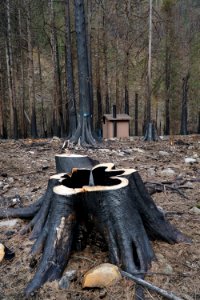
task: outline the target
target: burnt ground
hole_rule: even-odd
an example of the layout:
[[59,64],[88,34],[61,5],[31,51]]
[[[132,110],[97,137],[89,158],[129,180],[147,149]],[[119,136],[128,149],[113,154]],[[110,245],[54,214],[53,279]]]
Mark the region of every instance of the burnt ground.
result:
[[[157,259],[150,270],[153,274],[146,276],[146,280],[168,291],[172,291],[185,300],[200,299],[200,214],[196,213],[191,209],[195,207],[200,207],[200,153],[200,136],[195,135],[186,137],[177,136],[173,139],[166,139],[157,143],[142,142],[139,138],[123,141],[116,140],[104,142],[102,149],[86,150],[77,148],[69,151],[73,153],[85,154],[102,162],[113,162],[118,167],[137,169],[145,182],[163,182],[165,186],[164,191],[153,195],[155,201],[167,214],[167,218],[194,241],[190,244],[183,244],[169,245],[159,241],[153,242],[153,246]],[[0,141],[0,207],[28,205],[42,195],[46,187],[49,176],[55,173],[54,155],[61,152],[62,141],[58,139],[49,139],[47,140],[38,140]],[[48,283],[36,294],[31,298],[36,299],[77,299],[87,300],[92,299],[133,299],[134,291],[134,283],[123,278],[117,285],[104,289],[82,290],[81,285],[83,274],[92,267],[108,260],[107,252],[102,250],[99,246],[94,243],[86,247],[85,251],[72,253],[71,257],[66,270],[77,269],[77,279],[73,282],[68,290],[59,290],[57,282]],[[23,290],[35,272],[29,252],[32,242],[28,238],[28,234],[23,236],[19,233],[27,221],[18,221],[18,224],[11,228],[0,227],[0,241],[15,251],[15,258],[10,261],[5,260],[0,263],[0,299],[24,299]],[[162,299],[162,297],[146,289],[146,299]],[[175,183],[182,186],[179,190],[168,189],[167,185]],[[194,158],[195,162],[187,163],[183,160],[187,157]],[[175,172],[164,174],[167,167]],[[20,196],[20,201],[12,200],[17,198],[16,194]]]

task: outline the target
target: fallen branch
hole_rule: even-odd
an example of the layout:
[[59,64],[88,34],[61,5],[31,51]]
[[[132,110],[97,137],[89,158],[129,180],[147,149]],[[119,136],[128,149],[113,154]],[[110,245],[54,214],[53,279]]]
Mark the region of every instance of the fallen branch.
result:
[[124,271],[120,271],[122,276],[126,277],[132,280],[138,284],[151,290],[156,292],[160,295],[165,297],[166,299],[175,300],[183,300],[183,299],[177,296],[171,292],[167,292],[166,290],[161,289],[156,286],[155,286],[144,280],[134,276]]
[[[148,191],[151,195],[157,192],[165,192],[166,189],[171,190],[178,193],[181,196],[186,199],[188,199],[188,198],[181,190],[180,192],[180,188],[187,188],[186,186],[181,186],[177,187],[169,185],[170,184],[166,184],[155,182],[145,182],[145,185]],[[189,188],[191,187],[187,187]]]

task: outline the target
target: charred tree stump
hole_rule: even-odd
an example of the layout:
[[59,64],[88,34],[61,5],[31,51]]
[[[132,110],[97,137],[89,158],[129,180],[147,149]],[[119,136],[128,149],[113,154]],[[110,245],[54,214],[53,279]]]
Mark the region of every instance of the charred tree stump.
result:
[[57,173],[69,173],[74,168],[83,168],[90,169],[99,163],[99,162],[90,158],[86,155],[70,154],[72,155],[64,154],[59,154],[55,156],[56,170]]
[[156,127],[154,122],[149,122],[146,126],[146,130],[143,140],[146,141],[159,141],[160,139],[157,133]]
[[27,296],[38,289],[47,281],[51,281],[60,278],[69,259],[71,250],[78,238],[78,229],[83,222],[88,229],[88,223],[93,223],[96,228],[106,241],[108,248],[110,262],[119,266],[125,271],[134,274],[138,273],[143,274],[147,271],[154,257],[154,252],[150,240],[153,239],[159,239],[172,244],[179,242],[190,242],[190,239],[186,237],[166,220],[163,214],[158,210],[151,197],[148,193],[140,176],[136,170],[132,169],[115,169],[114,164],[100,164],[93,167],[96,162],[90,159],[86,156],[66,155],[56,155],[56,166],[58,171],[71,169],[71,172],[58,174],[50,177],[47,190],[43,197],[34,204],[26,208],[17,209],[15,214],[13,209],[4,210],[0,212],[0,217],[14,216],[23,218],[33,218],[23,231],[24,233],[32,229],[31,238],[35,240],[32,249],[32,255],[36,255],[42,252],[42,256],[39,263],[35,274],[25,291]]

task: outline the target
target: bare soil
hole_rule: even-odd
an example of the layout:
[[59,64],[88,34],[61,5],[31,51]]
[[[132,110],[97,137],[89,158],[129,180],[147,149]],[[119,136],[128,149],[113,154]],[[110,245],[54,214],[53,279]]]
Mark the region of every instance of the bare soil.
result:
[[[158,241],[153,242],[153,246],[157,260],[153,262],[150,275],[146,276],[146,280],[168,291],[172,291],[181,298],[187,300],[200,299],[200,214],[193,212],[192,208],[200,206],[200,136],[195,135],[185,137],[177,136],[173,139],[166,138],[160,142],[152,143],[143,142],[140,138],[132,138],[128,140],[117,140],[107,141],[98,149],[83,149],[77,148],[69,150],[73,153],[85,154],[102,162],[113,162],[118,167],[137,169],[145,182],[163,182],[166,187],[163,192],[154,194],[153,198],[158,206],[162,208],[167,214],[167,218],[183,232],[192,238],[192,244],[181,244],[171,245]],[[45,191],[49,176],[55,173],[55,167],[54,158],[55,154],[61,153],[62,140],[57,139],[31,140],[0,140],[0,207],[16,206],[25,206],[36,200]],[[77,270],[77,278],[66,291],[59,289],[57,282],[47,283],[31,298],[36,299],[70,299],[74,300],[107,299],[134,299],[134,282],[123,278],[117,285],[104,289],[82,289],[81,284],[84,273],[94,266],[108,261],[107,252],[97,245],[93,244],[86,247],[85,251],[72,253],[71,257],[66,270]],[[10,228],[0,227],[0,241],[15,252],[15,258],[10,261],[4,260],[0,263],[0,299],[19,300],[25,299],[23,291],[35,271],[29,252],[32,244],[27,235],[20,235],[20,231],[28,221],[20,220],[15,227]],[[162,297],[145,289],[146,299],[162,299]],[[172,182],[183,186],[177,190],[168,189],[167,185],[172,186]],[[195,162],[187,163],[183,160],[187,157],[195,158]],[[166,175],[163,171],[169,168],[175,173]]]

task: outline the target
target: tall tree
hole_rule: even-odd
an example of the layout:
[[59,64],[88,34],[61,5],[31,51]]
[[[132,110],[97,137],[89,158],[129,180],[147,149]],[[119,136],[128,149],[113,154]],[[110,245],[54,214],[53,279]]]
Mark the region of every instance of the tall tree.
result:
[[67,86],[68,106],[68,126],[69,124],[68,132],[68,136],[70,137],[74,135],[77,127],[77,123],[76,104],[74,88],[74,82],[72,53],[72,49],[71,30],[71,24],[70,11],[69,0],[65,0],[65,16],[66,36],[66,76]]
[[[102,101],[101,84],[101,80],[100,75],[101,71],[100,66],[100,31],[99,26],[97,30],[96,41],[96,91],[97,109],[97,130],[99,130],[101,131],[102,109]],[[101,23],[98,15],[98,19],[97,24]],[[99,11],[98,14],[99,16],[100,15]]]
[[89,75],[88,52],[87,47],[86,28],[85,15],[84,4],[84,0],[74,0],[75,10],[75,22],[77,45],[78,68],[79,88],[79,100],[80,112],[79,123],[76,131],[74,135],[72,136],[71,141],[76,142],[80,139],[82,144],[87,144],[94,145],[95,141],[92,135],[91,130],[91,111],[89,79]]
[[8,87],[9,91],[10,117],[10,125],[9,136],[14,138],[17,139],[18,137],[18,122],[17,115],[16,94],[16,89],[14,69],[13,56],[12,38],[11,31],[11,15],[10,11],[11,9],[10,4],[10,0],[6,0],[6,7],[7,23],[7,27],[6,48],[6,53],[7,69]]
[[4,117],[3,110],[4,112],[3,105],[3,97],[2,92],[3,88],[2,79],[2,74],[0,74],[0,138],[3,138],[4,136]]
[[148,94],[147,99],[147,123],[148,125],[151,121],[151,106],[152,88],[152,77],[151,79],[152,73],[151,75],[152,71],[152,0],[149,0],[149,40],[148,57],[148,66],[147,83]]
[[44,103],[43,86],[42,70],[41,63],[41,59],[40,50],[39,44],[37,48],[38,60],[39,77],[39,87],[41,103],[41,118],[40,116],[41,122],[41,135],[45,137],[47,137],[47,132],[46,119],[46,115],[44,109]]
[[19,124],[20,136],[24,138],[27,136],[27,131],[25,119],[25,56],[23,46],[22,40],[23,42],[22,29],[22,9],[19,4],[18,9],[18,23],[19,39],[18,44],[19,42],[20,56],[20,98],[19,117]]
[[92,20],[92,2],[91,0],[87,0],[85,1],[86,13],[86,35],[87,45],[88,61],[89,79],[88,77],[90,98],[91,122],[91,128],[93,131],[93,126],[94,110],[94,106],[93,99],[94,101],[93,90],[93,77],[92,58],[93,58],[92,53],[92,26],[91,28]]
[[152,0],[149,0],[149,33],[148,52],[148,64],[147,83],[147,94],[146,113],[146,127],[146,132],[144,138],[145,141],[154,141],[158,139],[154,122],[152,122],[151,112],[152,84],[152,11],[153,9]]
[[187,127],[188,119],[188,98],[189,82],[190,75],[188,72],[184,78],[183,76],[182,89],[182,100],[181,117],[181,125],[180,134],[185,135],[189,134],[188,133]]
[[103,32],[103,57],[104,73],[105,91],[105,108],[106,114],[109,114],[110,112],[110,104],[108,84],[108,60],[107,55],[108,57],[107,37],[106,19],[106,15],[107,9],[106,11],[107,5],[107,1],[104,1],[103,10],[102,22]]
[[175,46],[176,42],[174,30],[174,17],[175,19],[174,12],[174,8],[176,1],[174,0],[164,0],[162,1],[161,10],[164,15],[164,37],[165,51],[164,49],[165,60],[164,64],[165,68],[164,73],[165,71],[165,121],[164,134],[169,136],[170,132],[171,123],[170,116],[170,109],[172,96],[173,82],[173,74],[174,70],[173,62],[175,58],[174,59]]
[[53,81],[54,85],[53,106],[53,133],[58,136],[63,136],[64,134],[63,110],[62,95],[61,77],[60,62],[57,35],[57,30],[55,22],[55,17],[54,2],[53,0],[49,0],[50,11],[51,33],[51,45],[52,51],[53,71],[54,80]]
[[34,138],[38,137],[37,136],[37,132],[36,113],[36,108],[35,89],[35,84],[34,71],[33,52],[32,32],[31,7],[30,3],[30,0],[27,0],[26,3],[27,23],[27,30],[28,50],[28,82],[29,92],[30,110],[31,130],[31,136]]
[[129,37],[129,33],[130,27],[129,29],[130,23],[130,16],[131,4],[130,0],[126,0],[128,1],[125,1],[125,13],[127,21],[127,26],[125,42],[125,63],[124,82],[124,92],[125,104],[125,108],[124,110],[126,114],[129,114],[129,68],[130,52]]

